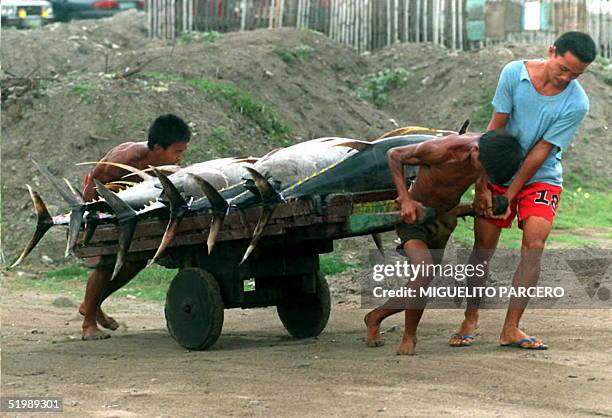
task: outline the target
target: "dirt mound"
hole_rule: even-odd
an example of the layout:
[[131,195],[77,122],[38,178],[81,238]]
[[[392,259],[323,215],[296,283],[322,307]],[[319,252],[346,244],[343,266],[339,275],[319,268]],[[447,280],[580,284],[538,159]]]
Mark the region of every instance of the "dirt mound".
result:
[[107,68],[111,70],[123,68],[122,63],[127,60],[141,48],[153,44],[146,36],[146,13],[134,11],[126,11],[109,18],[94,20],[79,20],[68,23],[54,23],[35,30],[18,30],[14,28],[2,29],[2,46],[0,54],[3,71],[19,76],[24,76],[35,69],[38,76],[49,77],[70,73],[103,72]]
[[[144,140],[147,127],[158,114],[173,112],[190,122],[195,135],[187,155],[186,163],[233,155],[261,155],[276,147],[328,135],[371,139],[393,128],[390,118],[400,125],[424,125],[456,130],[467,116],[473,120],[472,130],[483,129],[490,115],[490,102],[500,69],[510,60],[541,55],[540,48],[501,46],[478,52],[452,52],[432,45],[420,44],[398,45],[371,55],[361,55],[315,32],[283,29],[224,34],[220,36],[185,36],[173,43],[147,40],[144,14],[127,12],[108,19],[55,24],[36,30],[3,29],[1,52],[4,86],[12,86],[2,93],[2,164],[3,248],[8,259],[13,258],[34,229],[25,182],[32,184],[48,203],[52,214],[67,209],[29,162],[30,156],[49,166],[54,173],[79,186],[88,168],[73,166],[78,162],[98,159],[112,146],[127,140]],[[612,110],[611,87],[589,73],[582,80],[591,100],[591,113],[567,156],[569,169],[585,180],[610,177],[605,159],[612,145],[607,130]],[[359,98],[356,92],[374,74],[387,69],[404,69],[408,74],[405,86],[389,92],[389,99],[378,107]],[[38,261],[44,253],[53,260],[60,259],[65,240],[63,231],[53,231],[31,260]]]
[[[7,258],[12,258],[31,233],[34,219],[29,209],[26,181],[42,194],[53,214],[67,207],[35,170],[28,158],[33,158],[49,166],[54,173],[69,180],[72,184],[79,185],[88,168],[72,166],[77,162],[99,159],[110,147],[126,140],[145,140],[145,130],[157,115],[170,112],[180,115],[192,125],[195,136],[185,163],[232,155],[262,155],[276,147],[331,134],[359,138],[372,138],[392,127],[385,114],[366,102],[355,98],[350,86],[367,62],[348,48],[335,44],[322,35],[309,31],[278,30],[227,34],[213,42],[202,40],[172,44],[146,44],[144,33],[125,42],[129,47],[146,45],[116,72],[103,73],[90,63],[98,56],[97,49],[82,51],[66,50],[63,59],[75,64],[75,56],[83,60],[83,71],[78,73],[70,68],[53,64],[54,78],[38,79],[34,89],[21,96],[9,95],[3,102],[3,170],[4,248]],[[64,240],[63,231],[54,231],[45,240],[44,250],[33,255],[33,259],[46,255],[54,260],[60,259]],[[32,66],[20,62],[13,47],[3,41],[4,66],[22,75]],[[43,41],[50,28],[43,29],[19,36],[40,37],[41,50],[37,59],[45,61]],[[128,77],[121,77],[125,67],[136,68],[144,61],[149,65]],[[80,22],[74,22],[67,29],[60,26],[55,31],[79,30]],[[107,24],[116,19],[141,18],[134,14],[108,19]],[[295,53],[295,59],[287,59],[285,55]],[[121,36],[108,33],[110,39]],[[43,71],[53,74],[50,66]]]

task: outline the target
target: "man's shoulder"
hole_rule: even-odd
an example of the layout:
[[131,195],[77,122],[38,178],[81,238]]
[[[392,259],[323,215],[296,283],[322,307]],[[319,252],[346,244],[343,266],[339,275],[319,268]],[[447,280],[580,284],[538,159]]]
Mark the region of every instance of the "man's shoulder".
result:
[[502,71],[502,75],[509,76],[514,76],[519,77],[524,65],[523,61],[521,60],[517,60],[509,62],[505,65]]
[[570,83],[572,83],[573,90],[571,96],[571,110],[580,111],[589,111],[589,100],[588,96],[586,92],[578,80],[574,80]]
[[114,162],[118,163],[129,164],[142,159],[145,158],[149,151],[146,142],[125,142],[116,146],[109,151],[104,158],[104,161]]

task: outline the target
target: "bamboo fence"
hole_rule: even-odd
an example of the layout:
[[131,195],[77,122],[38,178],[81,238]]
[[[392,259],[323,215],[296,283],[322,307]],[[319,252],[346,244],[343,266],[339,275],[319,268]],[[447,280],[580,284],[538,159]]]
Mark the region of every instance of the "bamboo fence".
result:
[[[360,52],[377,50],[396,43],[413,42],[426,42],[442,45],[450,49],[467,49],[503,42],[513,42],[551,44],[558,35],[569,30],[580,30],[589,32],[597,42],[601,55],[610,58],[612,53],[612,0],[326,0],[147,0],[148,26],[149,37],[173,39],[185,33],[196,31],[242,31],[266,28],[271,29],[285,27],[314,30],[325,34],[335,41],[348,45]],[[542,27],[536,30],[523,30],[522,25],[527,4],[537,2],[542,9]],[[473,18],[468,5],[482,2],[479,20],[486,31],[474,42]]]

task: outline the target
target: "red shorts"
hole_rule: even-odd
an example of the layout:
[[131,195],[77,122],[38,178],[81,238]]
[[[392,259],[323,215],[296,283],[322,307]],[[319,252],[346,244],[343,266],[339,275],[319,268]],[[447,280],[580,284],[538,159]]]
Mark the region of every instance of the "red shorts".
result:
[[[515,217],[518,212],[518,226],[522,229],[524,220],[531,216],[536,216],[544,218],[552,224],[559,204],[562,191],[562,187],[545,183],[534,183],[526,186],[519,192],[510,204],[511,212],[508,218],[504,219],[500,219],[484,218],[488,221],[501,228],[510,228]],[[501,195],[505,193],[507,187],[497,185],[488,183],[488,187],[494,195]]]

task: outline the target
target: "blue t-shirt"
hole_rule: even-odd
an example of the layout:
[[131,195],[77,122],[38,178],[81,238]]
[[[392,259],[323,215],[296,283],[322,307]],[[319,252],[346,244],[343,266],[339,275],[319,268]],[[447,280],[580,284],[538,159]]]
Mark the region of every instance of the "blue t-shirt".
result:
[[566,149],[589,109],[589,100],[584,90],[577,80],[572,80],[562,92],[553,96],[544,96],[537,92],[531,81],[526,67],[523,61],[513,61],[505,66],[501,73],[495,95],[492,102],[495,112],[502,113],[508,113],[510,116],[505,129],[518,138],[526,155],[539,140],[543,139],[555,146],[540,168],[526,184],[541,182],[562,186],[562,168],[561,163],[562,151]]

